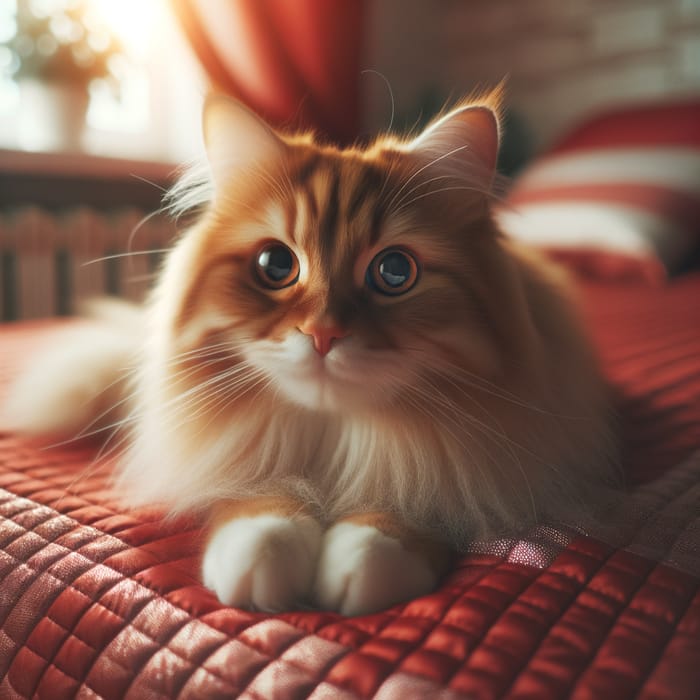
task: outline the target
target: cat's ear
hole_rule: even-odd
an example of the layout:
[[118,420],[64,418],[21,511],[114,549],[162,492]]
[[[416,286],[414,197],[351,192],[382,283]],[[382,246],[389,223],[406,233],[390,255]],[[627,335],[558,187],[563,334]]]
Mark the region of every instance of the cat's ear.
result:
[[203,110],[203,132],[206,151],[214,183],[215,189],[228,185],[237,178],[249,174],[252,169],[281,158],[284,153],[285,147],[282,141],[264,121],[243,104],[226,96],[213,94],[206,98]]
[[496,104],[466,104],[452,110],[429,125],[421,134],[406,145],[404,149],[431,168],[431,173],[437,172],[471,180],[485,190],[489,189],[495,174],[499,142],[499,119]]

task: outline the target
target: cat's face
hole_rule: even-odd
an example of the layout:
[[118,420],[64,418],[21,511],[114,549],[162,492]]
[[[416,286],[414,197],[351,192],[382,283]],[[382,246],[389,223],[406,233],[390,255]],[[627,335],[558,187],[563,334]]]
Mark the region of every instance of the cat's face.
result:
[[[488,376],[499,362],[498,331],[489,320],[482,268],[493,264],[494,236],[485,197],[492,163],[468,162],[464,175],[435,148],[451,148],[444,137],[411,149],[393,142],[377,143],[372,149],[343,151],[317,146],[308,139],[282,141],[259,123],[245,124],[259,142],[249,146],[257,154],[252,168],[226,158],[226,114],[210,119],[208,140],[216,191],[212,206],[197,230],[199,241],[179,319],[183,328],[194,327],[198,346],[227,341],[231,364],[243,363],[255,379],[285,400],[316,410],[337,411],[379,407],[399,397],[409,405],[421,404],[420,385],[437,366],[456,366]],[[477,127],[467,118],[467,128],[495,129],[495,121],[480,108]],[[240,147],[233,158],[249,158]],[[494,145],[486,144],[488,160]],[[482,143],[495,135],[484,133]]]

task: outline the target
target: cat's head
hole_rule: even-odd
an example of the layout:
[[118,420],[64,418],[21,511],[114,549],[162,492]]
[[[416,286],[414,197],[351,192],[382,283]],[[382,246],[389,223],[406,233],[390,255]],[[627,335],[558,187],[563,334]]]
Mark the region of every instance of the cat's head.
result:
[[487,377],[498,371],[508,330],[506,297],[499,280],[507,272],[488,210],[498,146],[497,95],[459,105],[411,140],[382,137],[367,148],[340,149],[317,143],[311,135],[286,136],[277,133],[241,104],[222,97],[209,98],[204,111],[204,134],[213,187],[205,214],[180,243],[179,263],[173,263],[159,294],[176,298],[173,325],[179,352],[197,353],[206,368],[207,348],[213,348],[209,380],[216,385],[216,373],[230,377],[221,392],[231,398],[249,383],[276,392],[280,399],[318,410],[342,411],[384,405],[400,396],[408,405],[421,402],[418,386],[434,369],[452,366]]

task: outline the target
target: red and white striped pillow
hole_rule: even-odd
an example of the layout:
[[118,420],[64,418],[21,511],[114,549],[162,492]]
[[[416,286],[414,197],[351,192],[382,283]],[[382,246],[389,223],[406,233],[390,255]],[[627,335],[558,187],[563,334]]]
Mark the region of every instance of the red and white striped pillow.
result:
[[[658,260],[667,271],[676,269],[700,242],[700,101],[640,106],[617,110],[592,119],[573,131],[548,153],[538,159],[518,177],[504,207],[497,213],[503,228],[515,238],[560,251],[595,251],[608,260],[617,257],[642,263],[642,267],[651,260]],[[608,263],[604,275],[612,269]]]

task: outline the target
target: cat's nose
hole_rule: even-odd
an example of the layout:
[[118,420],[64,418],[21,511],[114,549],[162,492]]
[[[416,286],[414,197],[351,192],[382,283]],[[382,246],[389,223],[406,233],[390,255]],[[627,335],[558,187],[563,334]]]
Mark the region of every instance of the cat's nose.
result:
[[312,337],[315,349],[322,357],[328,354],[334,341],[342,338],[348,336],[348,331],[337,325],[333,324],[314,322],[305,322],[297,327],[301,332]]

